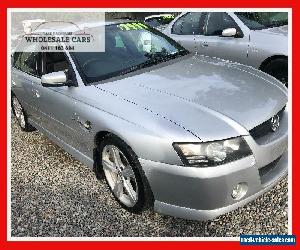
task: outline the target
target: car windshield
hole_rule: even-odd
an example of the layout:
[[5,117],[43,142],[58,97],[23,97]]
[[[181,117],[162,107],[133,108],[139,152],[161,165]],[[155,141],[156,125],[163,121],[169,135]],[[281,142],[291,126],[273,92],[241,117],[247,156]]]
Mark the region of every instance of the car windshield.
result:
[[286,12],[237,12],[235,13],[248,28],[252,30],[258,30],[281,26],[289,24],[288,23],[288,13]]
[[75,52],[71,54],[75,61],[78,69],[87,84],[118,76],[163,62],[188,54],[189,52],[180,45],[170,38],[156,30],[142,23],[134,22],[120,24],[108,25],[105,28],[105,52]]

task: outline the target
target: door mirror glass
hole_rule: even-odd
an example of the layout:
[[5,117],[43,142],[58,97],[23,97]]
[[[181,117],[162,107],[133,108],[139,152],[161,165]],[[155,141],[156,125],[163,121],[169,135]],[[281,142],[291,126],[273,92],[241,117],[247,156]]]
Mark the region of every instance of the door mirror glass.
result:
[[224,29],[222,32],[222,36],[227,37],[233,37],[237,35],[237,31],[236,28],[226,28],[228,29]]
[[41,82],[44,87],[57,87],[66,85],[67,81],[67,77],[64,71],[57,71],[59,72],[54,72],[42,75]]

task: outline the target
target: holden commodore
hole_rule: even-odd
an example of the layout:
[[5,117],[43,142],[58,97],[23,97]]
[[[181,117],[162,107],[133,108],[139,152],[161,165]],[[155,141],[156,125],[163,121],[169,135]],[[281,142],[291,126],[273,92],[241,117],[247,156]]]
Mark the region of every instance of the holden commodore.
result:
[[[36,129],[43,133],[80,161],[93,168],[97,177],[104,177],[113,195],[123,208],[131,212],[137,213],[152,207],[159,213],[195,220],[209,220],[242,206],[272,188],[287,172],[288,113],[285,108],[288,100],[286,87],[273,77],[251,67],[214,58],[192,55],[175,41],[156,30],[139,22],[108,21],[98,25],[105,25],[105,52],[94,53],[86,52],[15,52],[12,57],[12,110],[22,130],[29,131]],[[55,30],[55,25],[44,24],[41,28]]]

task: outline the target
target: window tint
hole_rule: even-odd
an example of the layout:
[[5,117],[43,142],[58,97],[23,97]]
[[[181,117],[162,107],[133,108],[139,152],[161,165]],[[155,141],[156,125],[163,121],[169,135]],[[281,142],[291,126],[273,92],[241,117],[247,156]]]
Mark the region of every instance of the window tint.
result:
[[172,28],[172,32],[173,34],[184,35],[195,35],[203,33],[201,31],[200,23],[201,13],[197,12],[190,12],[183,16],[178,19],[174,24]]
[[222,35],[222,31],[225,29],[230,28],[236,28],[237,30],[241,30],[240,29],[235,22],[227,13],[221,12],[212,12],[207,14],[205,30],[205,35],[210,36],[218,36]]
[[13,65],[17,68],[28,74],[36,76],[40,76],[40,69],[39,71],[38,65],[39,53],[35,52],[15,52],[13,60],[14,60]]
[[68,69],[68,62],[63,52],[48,52],[44,53],[44,59],[45,63],[44,70],[45,74],[54,72],[63,71],[67,71]]

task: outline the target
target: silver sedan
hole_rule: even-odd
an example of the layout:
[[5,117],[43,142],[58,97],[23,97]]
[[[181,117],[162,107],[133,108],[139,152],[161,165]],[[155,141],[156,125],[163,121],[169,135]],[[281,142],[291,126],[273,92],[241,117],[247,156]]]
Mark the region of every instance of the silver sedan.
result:
[[[183,218],[199,220],[208,220],[241,206],[262,194],[274,186],[287,172],[288,113],[285,109],[287,102],[287,89],[279,81],[268,75],[251,67],[201,56],[192,55],[175,41],[156,30],[141,23],[128,24],[114,21],[106,23],[105,53],[33,52],[14,52],[12,59],[12,109],[23,131],[39,130],[80,161],[93,168],[98,177],[104,176],[114,196],[121,206],[130,211],[136,213],[150,207],[161,213]],[[45,23],[41,28],[52,30],[57,28]]]
[[265,72],[282,81],[287,87],[288,83],[288,12],[191,12],[188,13],[183,13],[174,19],[163,31],[166,34],[191,51],[199,54],[211,56],[233,61],[252,66]]

